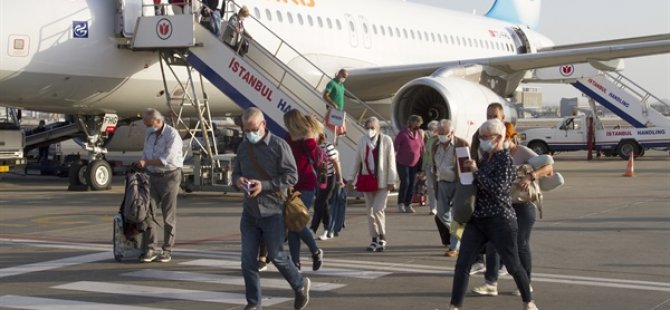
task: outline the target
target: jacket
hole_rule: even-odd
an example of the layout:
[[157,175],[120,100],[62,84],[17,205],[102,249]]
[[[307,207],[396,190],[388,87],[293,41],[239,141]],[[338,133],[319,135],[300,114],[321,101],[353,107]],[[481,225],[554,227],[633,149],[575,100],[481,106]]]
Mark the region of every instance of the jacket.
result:
[[[378,188],[383,189],[390,185],[395,185],[398,179],[396,167],[395,153],[392,139],[388,136],[380,133],[377,138],[380,139],[378,156],[375,162],[376,175],[378,182]],[[357,155],[349,173],[348,182],[355,182],[365,157],[366,146],[369,138],[364,136],[358,141]]]

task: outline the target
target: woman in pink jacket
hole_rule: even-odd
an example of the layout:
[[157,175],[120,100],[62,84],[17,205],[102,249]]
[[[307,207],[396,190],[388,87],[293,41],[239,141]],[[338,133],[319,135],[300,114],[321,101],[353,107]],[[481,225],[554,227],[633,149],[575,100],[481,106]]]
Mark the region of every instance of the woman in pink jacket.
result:
[[400,181],[398,197],[398,211],[401,213],[416,213],[411,204],[415,181],[417,173],[421,170],[421,156],[424,151],[424,136],[423,132],[420,128],[423,122],[422,117],[417,115],[411,115],[408,120],[406,128],[399,132],[395,139],[394,145],[396,153],[396,157],[397,169]]

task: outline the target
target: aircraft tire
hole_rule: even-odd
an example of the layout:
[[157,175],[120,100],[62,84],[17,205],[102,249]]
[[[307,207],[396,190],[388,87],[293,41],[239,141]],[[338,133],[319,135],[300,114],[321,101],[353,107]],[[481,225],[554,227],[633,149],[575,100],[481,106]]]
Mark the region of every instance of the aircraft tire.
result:
[[91,189],[97,191],[110,189],[112,180],[113,172],[111,167],[109,163],[105,160],[100,159],[94,161],[89,164],[86,174],[86,180]]

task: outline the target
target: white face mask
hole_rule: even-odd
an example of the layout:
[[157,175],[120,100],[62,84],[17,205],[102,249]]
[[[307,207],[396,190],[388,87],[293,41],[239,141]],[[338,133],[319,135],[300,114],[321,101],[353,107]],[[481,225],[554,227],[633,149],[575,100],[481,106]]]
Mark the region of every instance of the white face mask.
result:
[[344,83],[346,79],[347,78],[341,77],[338,78],[339,83]]
[[450,139],[449,135],[439,135],[438,138],[441,143],[446,143],[450,142],[451,139]]
[[368,129],[367,132],[367,134],[369,138],[373,138],[376,134],[376,130],[372,129]]

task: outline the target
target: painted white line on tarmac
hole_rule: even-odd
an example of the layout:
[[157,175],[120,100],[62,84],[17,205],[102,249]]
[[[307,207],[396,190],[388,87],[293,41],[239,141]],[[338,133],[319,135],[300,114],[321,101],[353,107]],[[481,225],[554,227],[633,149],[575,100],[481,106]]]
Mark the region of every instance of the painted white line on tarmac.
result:
[[[370,271],[363,271],[359,269],[347,269],[323,267],[318,271],[311,271],[303,270],[302,273],[307,274],[312,274],[322,276],[330,276],[345,277],[361,279],[376,279],[391,274],[390,272]],[[204,259],[199,259],[180,263],[185,265],[218,268],[233,270],[241,270],[241,266],[239,261]],[[268,271],[273,272],[277,272],[276,267],[272,264],[268,264]],[[305,267],[309,267],[307,264]]]
[[[81,281],[55,286],[51,288],[110,294],[129,295],[134,296],[167,299],[183,300],[242,305],[246,305],[247,302],[244,294],[181,289],[145,286],[117,283],[112,283],[89,281]],[[294,299],[288,298],[265,297],[261,303],[265,306],[272,306]]]
[[[670,288],[666,287],[659,286],[645,285],[646,286],[638,285],[617,283],[601,281],[583,281],[579,280],[559,279],[546,278],[533,276],[532,280],[535,284],[535,282],[560,283],[565,284],[590,286],[603,287],[620,288],[642,290],[655,291],[670,292]],[[622,282],[621,280],[616,282]]]
[[3,296],[0,296],[0,307],[15,309],[42,310],[88,310],[92,309],[99,310],[167,310],[160,308],[152,308],[136,306],[127,306],[123,305],[88,302],[69,300],[45,298],[10,295]]
[[[144,269],[139,271],[121,274],[125,276],[154,279],[196,282],[217,284],[241,286],[245,285],[243,277],[239,277],[215,274],[177,271],[157,270]],[[284,279],[268,278],[261,281],[262,288],[286,289],[292,290],[288,282]],[[341,284],[337,284],[311,281],[311,291],[319,291],[324,292],[344,287],[347,285]]]
[[61,268],[81,264],[104,260],[108,260],[113,258],[110,252],[99,253],[70,257],[62,259],[36,263],[4,268],[0,269],[0,278],[19,275],[28,273],[37,272]]

